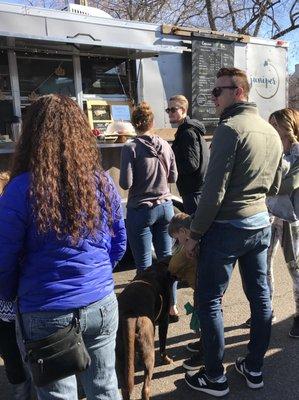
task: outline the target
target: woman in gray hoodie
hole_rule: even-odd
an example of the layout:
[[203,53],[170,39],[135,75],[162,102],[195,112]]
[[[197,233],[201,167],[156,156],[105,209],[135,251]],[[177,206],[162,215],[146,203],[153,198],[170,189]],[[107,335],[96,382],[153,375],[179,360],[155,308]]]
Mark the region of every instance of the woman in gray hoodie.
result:
[[[128,238],[138,272],[147,268],[152,265],[152,243],[159,261],[170,255],[172,250],[172,240],[168,234],[168,225],[174,214],[169,184],[177,181],[177,171],[174,154],[169,144],[153,132],[153,126],[154,116],[150,106],[143,102],[134,109],[132,116],[132,123],[138,135],[134,140],[124,145],[121,155],[120,177],[119,184],[125,190],[129,189],[127,207],[127,214],[126,225]],[[177,314],[175,299],[170,314]]]

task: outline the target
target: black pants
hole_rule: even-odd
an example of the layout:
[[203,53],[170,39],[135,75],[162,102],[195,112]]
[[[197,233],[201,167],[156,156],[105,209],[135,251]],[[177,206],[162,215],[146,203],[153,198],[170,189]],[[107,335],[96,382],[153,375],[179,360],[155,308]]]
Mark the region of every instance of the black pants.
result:
[[15,322],[7,322],[0,320],[0,353],[2,358],[4,362],[5,369],[8,380],[11,384],[18,384],[22,383],[26,381],[26,375],[16,339]]

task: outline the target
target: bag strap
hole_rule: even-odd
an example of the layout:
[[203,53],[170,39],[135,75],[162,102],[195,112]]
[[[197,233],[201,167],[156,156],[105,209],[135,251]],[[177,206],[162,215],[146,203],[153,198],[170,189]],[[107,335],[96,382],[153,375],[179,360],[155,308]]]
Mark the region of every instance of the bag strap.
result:
[[164,169],[166,174],[166,178],[167,178],[169,173],[167,167],[165,160],[161,154],[157,154],[157,157]]
[[[163,167],[164,170],[166,174],[166,178],[168,178],[169,171],[168,170],[166,162],[163,156],[162,155],[157,153],[156,156],[156,157],[159,161]],[[139,141],[138,142],[142,144],[152,156],[154,156],[148,149],[146,145],[141,141],[143,140],[138,140],[138,138],[135,138]]]

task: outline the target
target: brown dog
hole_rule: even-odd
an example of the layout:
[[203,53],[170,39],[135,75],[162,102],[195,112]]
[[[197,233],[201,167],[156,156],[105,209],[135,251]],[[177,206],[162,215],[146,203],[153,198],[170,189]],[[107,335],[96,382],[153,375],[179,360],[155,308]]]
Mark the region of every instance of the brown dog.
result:
[[159,325],[159,334],[160,354],[164,363],[170,364],[173,361],[167,356],[165,351],[168,326],[171,287],[173,279],[167,270],[168,262],[164,263],[159,263],[136,275],[133,281],[127,285],[123,292],[118,296],[119,308],[119,325],[116,344],[116,354],[118,375],[122,392],[123,400],[129,400],[134,387],[135,357],[137,351],[144,365],[144,382],[142,392],[142,400],[150,400],[150,383],[152,378],[155,361],[155,349],[154,345],[155,335],[155,324]]

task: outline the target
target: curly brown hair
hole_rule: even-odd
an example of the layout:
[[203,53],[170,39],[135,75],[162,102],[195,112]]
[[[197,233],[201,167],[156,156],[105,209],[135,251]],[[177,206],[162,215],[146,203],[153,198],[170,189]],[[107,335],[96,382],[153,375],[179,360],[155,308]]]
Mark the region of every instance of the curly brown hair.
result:
[[97,194],[98,189],[104,196],[109,228],[112,229],[112,219],[111,202],[109,197],[108,180],[101,166],[99,154],[95,139],[85,114],[73,100],[66,96],[55,94],[42,96],[27,109],[23,126],[22,133],[16,148],[11,171],[11,179],[24,172],[31,172],[30,196],[37,227],[39,233],[55,232],[58,237],[70,236],[73,242],[77,243],[82,234],[90,234],[94,236],[101,223],[102,211]]
[[148,131],[152,127],[154,118],[154,115],[151,108],[149,104],[145,102],[142,102],[135,107],[132,113],[132,116],[131,121],[133,125],[137,132],[138,133],[143,133]]

